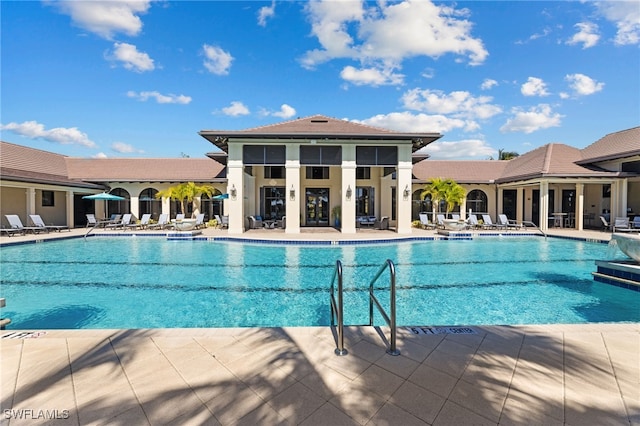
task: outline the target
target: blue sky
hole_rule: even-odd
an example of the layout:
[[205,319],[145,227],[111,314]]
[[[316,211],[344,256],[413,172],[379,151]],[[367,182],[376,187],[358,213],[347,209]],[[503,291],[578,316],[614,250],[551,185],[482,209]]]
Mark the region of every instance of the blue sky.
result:
[[196,133],[201,130],[239,130],[319,114],[405,132],[441,132],[445,137],[425,149],[436,159],[485,159],[497,156],[498,149],[523,153],[553,141],[582,148],[609,133],[640,125],[640,2],[490,1],[459,2],[401,1],[364,2],[356,1],[11,1],[2,1],[1,6],[1,138],[5,141],[77,157],[199,157],[216,149]]

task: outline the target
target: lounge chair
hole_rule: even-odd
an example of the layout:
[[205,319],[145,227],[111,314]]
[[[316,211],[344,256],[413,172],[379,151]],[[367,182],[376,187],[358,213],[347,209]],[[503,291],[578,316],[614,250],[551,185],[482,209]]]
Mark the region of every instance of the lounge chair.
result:
[[633,221],[630,223],[632,227],[636,230],[640,230],[640,216],[635,216]]
[[[286,216],[283,216],[281,219],[276,221],[275,226],[275,227],[283,229],[287,228],[286,227]],[[227,226],[228,228],[228,223]]]
[[185,219],[185,214],[181,213],[177,214],[176,215],[176,221]]
[[204,222],[204,220],[205,214],[201,213],[201,214],[196,215],[196,219],[195,228],[198,229],[202,228],[206,226]]
[[460,215],[458,214],[453,214],[451,215],[452,219],[453,220],[460,220]]
[[476,215],[474,214],[470,214],[467,220],[468,226],[468,228],[477,229],[483,228],[482,227],[479,223]]
[[494,224],[489,214],[484,214],[482,215],[483,221],[483,228],[488,229],[496,229],[500,227],[504,228],[504,227]]
[[48,232],[47,230],[39,227],[28,227],[30,226],[24,227],[18,215],[5,215],[6,218],[10,225],[11,229],[23,231],[24,233],[31,232],[33,233]]
[[129,228],[134,229],[145,229],[148,225],[149,227],[149,223],[151,216],[151,214],[144,214],[141,218],[139,223],[130,223],[124,226],[125,229]]
[[148,229],[158,229],[173,228],[174,226],[173,224],[169,222],[169,215],[167,214],[160,214],[157,223],[148,225]]
[[34,214],[33,215],[29,215],[29,217],[34,226],[39,227],[45,229],[47,233],[52,230],[58,232],[65,230],[70,231],[67,225],[46,225],[40,215]]
[[445,218],[444,214],[437,214],[436,217],[436,222],[438,227],[444,228],[444,222]]
[[616,217],[612,228],[613,232],[629,232],[633,231],[629,224],[629,219],[626,217]]
[[522,225],[517,223],[515,220],[509,220],[505,214],[499,214],[498,217],[498,225],[503,227],[507,229],[511,228],[515,229],[519,229],[523,226]]
[[421,224],[423,228],[428,229],[435,229],[437,226],[429,220],[428,215],[425,213],[419,213],[419,219]]
[[105,228],[111,229],[126,228],[131,222],[131,220],[132,214],[125,214],[122,216],[122,220],[115,223],[111,223],[106,225]]
[[217,226],[220,228],[228,228],[228,216],[225,216],[215,215],[215,218],[217,222]]
[[605,231],[611,230],[611,226],[610,223],[606,220],[604,216],[599,216],[600,219],[602,224],[602,230]]
[[389,219],[387,216],[383,216],[380,220],[376,220],[373,226],[374,229],[383,230],[388,230],[389,228]]
[[3,224],[0,230],[0,234],[7,234],[7,236],[11,237],[17,234],[24,235],[25,235],[25,231],[22,229],[6,228]]

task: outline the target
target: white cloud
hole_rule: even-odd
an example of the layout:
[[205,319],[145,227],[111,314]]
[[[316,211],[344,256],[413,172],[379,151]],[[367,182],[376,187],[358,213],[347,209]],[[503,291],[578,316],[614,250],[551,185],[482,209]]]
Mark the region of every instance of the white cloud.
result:
[[640,43],[640,8],[637,1],[602,1],[594,3],[606,19],[614,23],[617,27],[617,32],[614,42],[618,45],[631,45]]
[[232,116],[234,117],[246,115],[250,113],[249,109],[243,103],[239,101],[233,101],[230,106],[222,108],[223,113],[228,116]]
[[271,6],[264,6],[259,9],[258,14],[258,25],[259,25],[265,28],[267,19],[271,18],[275,16],[275,0],[272,0]]
[[569,87],[574,90],[575,95],[581,96],[585,96],[593,94],[602,90],[604,86],[604,83],[598,82],[587,76],[583,74],[577,73],[575,74],[565,75],[565,80],[569,82]]
[[596,24],[588,22],[575,24],[579,31],[570,39],[565,43],[572,45],[582,43],[584,49],[586,49],[595,46],[598,42],[601,36],[597,33],[598,31],[598,27]]
[[480,87],[482,91],[483,90],[488,90],[498,85],[498,82],[495,80],[486,78],[482,83]]
[[100,159],[108,158],[108,157],[104,152],[100,152],[92,156],[91,157],[91,158]]
[[302,65],[307,68],[313,68],[319,64],[337,58],[346,58],[359,61],[363,68],[398,69],[404,59],[419,56],[426,56],[436,58],[449,53],[468,58],[470,65],[478,65],[484,62],[488,54],[481,40],[471,36],[472,23],[467,19],[468,11],[444,5],[435,6],[432,2],[408,0],[396,3],[379,2],[375,4],[367,2],[324,0],[315,0],[308,3],[306,10],[311,22],[313,35],[317,38],[321,48],[308,51],[301,59]]
[[497,154],[497,150],[488,145],[485,141],[476,139],[467,139],[469,140],[451,141],[445,141],[439,140],[428,145],[420,151],[429,154],[431,159],[485,159]]
[[218,75],[225,75],[229,74],[229,70],[234,59],[229,52],[224,51],[221,47],[204,44],[203,46],[203,50],[205,58],[204,65],[207,70],[212,73]]
[[562,115],[553,112],[551,108],[548,104],[542,104],[532,107],[527,112],[520,108],[513,108],[512,112],[514,116],[508,120],[499,130],[504,133],[511,132],[522,132],[528,134],[541,129],[560,126]]
[[150,99],[155,99],[157,103],[162,104],[188,104],[192,101],[191,97],[184,95],[178,95],[172,94],[164,95],[156,91],[145,91],[137,93],[137,92],[132,91],[127,92],[127,96],[133,98],[137,99],[141,101],[146,101]]
[[502,112],[501,107],[490,103],[494,98],[487,96],[474,97],[471,93],[464,91],[456,91],[446,94],[438,90],[422,89],[413,89],[406,92],[401,99],[405,107],[412,110],[440,114],[451,114],[455,117],[474,119],[487,119]]
[[477,129],[475,123],[460,119],[447,117],[443,115],[430,115],[422,113],[415,114],[407,111],[403,112],[397,112],[386,114],[381,114],[362,120],[350,120],[354,122],[397,131],[404,132],[432,132],[445,133],[453,129],[462,128],[471,131]]
[[122,62],[124,68],[132,71],[139,72],[151,71],[155,69],[154,60],[150,58],[148,54],[138,51],[136,46],[128,43],[114,43],[114,47],[113,51],[104,56],[109,60]]
[[44,125],[35,121],[26,121],[22,123],[17,123],[13,122],[5,125],[0,125],[0,129],[9,131],[22,136],[33,139],[43,139],[47,141],[62,144],[74,144],[92,148],[98,147],[95,143],[88,138],[87,134],[80,131],[76,127],[68,128],[60,128],[45,129]]
[[273,112],[270,115],[277,117],[284,118],[282,119],[287,119],[292,117],[295,116],[296,112],[295,108],[292,107],[286,104],[282,104],[280,110],[281,111]]
[[128,144],[121,142],[115,142],[111,145],[111,149],[116,152],[121,153],[144,153],[144,150],[138,149],[129,144]]
[[340,75],[342,79],[355,85],[368,85],[376,87],[383,85],[394,85],[401,84],[405,75],[393,73],[393,69],[387,69],[367,68],[357,69],[352,66],[347,66],[342,70]]
[[535,77],[529,77],[526,83],[521,86],[521,93],[525,96],[548,96],[549,94],[546,87],[546,83],[542,79]]
[[113,35],[117,33],[123,33],[129,36],[135,36],[139,34],[143,25],[139,15],[147,12],[150,7],[151,0],[122,0],[116,1],[110,0],[104,1],[96,0],[94,1],[48,1],[44,4],[54,5],[65,14],[69,15],[74,23],[79,26],[106,39],[112,39]]

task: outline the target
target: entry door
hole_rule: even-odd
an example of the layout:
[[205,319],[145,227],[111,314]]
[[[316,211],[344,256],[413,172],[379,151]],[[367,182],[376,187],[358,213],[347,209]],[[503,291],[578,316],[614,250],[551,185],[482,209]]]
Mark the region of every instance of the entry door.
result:
[[306,188],[306,226],[329,226],[329,188]]

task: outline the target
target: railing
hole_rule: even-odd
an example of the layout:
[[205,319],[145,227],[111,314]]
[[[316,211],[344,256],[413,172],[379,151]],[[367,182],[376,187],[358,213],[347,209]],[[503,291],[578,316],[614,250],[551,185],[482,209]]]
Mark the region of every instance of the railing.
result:
[[[373,304],[375,303],[390,329],[391,336],[387,353],[393,356],[398,356],[400,353],[396,346],[397,331],[396,322],[396,278],[395,267],[393,263],[390,259],[387,259],[385,263],[380,269],[376,275],[372,280],[369,287],[370,301],[370,326],[373,326]],[[387,314],[374,294],[373,289],[375,283],[387,268],[390,272],[390,315]]]
[[[342,264],[340,260],[336,260],[336,265],[331,284],[331,326],[335,328],[337,320],[337,347],[334,352],[337,356],[343,356],[348,354],[348,352],[344,347],[344,328],[343,305],[343,283]],[[337,280],[337,302],[335,295],[335,288],[336,278]]]

